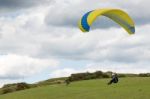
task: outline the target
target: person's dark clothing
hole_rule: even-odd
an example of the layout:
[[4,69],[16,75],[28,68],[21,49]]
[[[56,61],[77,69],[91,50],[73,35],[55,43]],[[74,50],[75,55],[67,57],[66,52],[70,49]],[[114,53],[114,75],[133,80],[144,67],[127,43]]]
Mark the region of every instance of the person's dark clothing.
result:
[[119,79],[118,81],[118,77],[116,73],[115,75],[112,76],[112,78],[108,84],[109,85],[113,83],[118,83]]

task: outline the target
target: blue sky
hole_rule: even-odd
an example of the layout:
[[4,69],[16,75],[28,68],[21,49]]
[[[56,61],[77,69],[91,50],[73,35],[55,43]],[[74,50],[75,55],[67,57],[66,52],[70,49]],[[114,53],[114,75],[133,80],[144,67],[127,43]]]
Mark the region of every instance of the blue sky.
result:
[[[149,63],[150,55],[150,41],[149,37],[150,27],[150,12],[148,11],[149,7],[150,1],[146,0],[145,1],[141,0],[127,0],[123,1],[119,0],[75,0],[73,1],[67,0],[5,0],[0,0],[0,85],[8,83],[20,82],[23,81],[31,83],[50,78],[68,76],[72,73],[83,72],[93,72],[97,70],[108,71],[122,72],[129,73],[137,73],[150,72],[150,61]],[[117,8],[121,9],[125,11],[132,17],[135,22],[136,27],[136,31],[135,35],[130,36],[120,27],[112,21],[104,17],[98,18],[97,22],[92,25],[92,30],[88,33],[83,33],[78,29],[77,24],[82,15],[88,11],[99,8],[109,8]]]

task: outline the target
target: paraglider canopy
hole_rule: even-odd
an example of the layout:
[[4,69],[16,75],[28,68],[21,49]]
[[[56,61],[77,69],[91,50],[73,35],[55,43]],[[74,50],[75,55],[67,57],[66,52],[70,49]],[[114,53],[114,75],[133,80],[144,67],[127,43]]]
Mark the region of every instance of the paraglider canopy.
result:
[[92,24],[97,18],[97,17],[101,16],[105,16],[111,19],[117,23],[126,30],[129,34],[133,34],[135,33],[135,29],[134,22],[129,15],[125,12],[119,9],[105,8],[103,9],[98,9],[91,11],[90,11],[83,15],[83,16],[80,20],[78,25],[81,31],[86,32],[90,31],[90,27]]

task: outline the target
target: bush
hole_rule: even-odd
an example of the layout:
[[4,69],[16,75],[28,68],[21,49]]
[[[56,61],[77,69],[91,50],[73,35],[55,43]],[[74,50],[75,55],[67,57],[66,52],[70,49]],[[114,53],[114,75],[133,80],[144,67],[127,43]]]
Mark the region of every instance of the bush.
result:
[[94,73],[96,76],[96,78],[102,78],[103,76],[103,72],[101,71],[97,71]]
[[24,83],[17,83],[16,91],[21,90],[22,90],[30,88],[30,86],[28,84]]
[[6,94],[14,91],[13,89],[9,88],[5,88],[2,90],[2,94]]
[[104,73],[101,71],[97,71],[93,73],[85,72],[87,73],[81,73],[73,74],[69,77],[70,81],[74,81],[85,80],[93,79],[102,78],[107,78],[111,77],[107,74],[109,73]]
[[148,73],[143,73],[139,74],[139,77],[150,77],[150,74]]
[[6,84],[1,88],[8,88],[16,85],[17,84]]
[[13,84],[7,84],[2,87],[2,94],[4,94],[17,91],[26,89],[30,88],[30,85],[26,83],[17,83]]
[[126,75],[124,74],[118,74],[118,77],[126,77]]
[[102,78],[109,78],[110,76],[106,73],[105,72],[102,76]]

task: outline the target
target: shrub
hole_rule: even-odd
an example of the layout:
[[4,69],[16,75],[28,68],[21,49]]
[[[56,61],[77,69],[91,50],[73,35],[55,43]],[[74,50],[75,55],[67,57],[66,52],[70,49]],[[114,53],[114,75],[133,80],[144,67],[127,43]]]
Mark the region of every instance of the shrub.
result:
[[110,77],[107,73],[103,73],[102,78],[109,78]]
[[111,77],[107,74],[109,73],[104,73],[101,71],[97,71],[93,73],[85,72],[87,73],[81,73],[73,74],[69,77],[70,81],[74,81],[85,80],[93,79],[102,78],[107,78]]
[[118,74],[118,77],[126,77],[126,75],[124,74]]
[[148,73],[143,73],[139,74],[139,77],[150,77],[150,74]]
[[2,94],[6,94],[14,91],[13,89],[9,88],[5,88],[2,90]]
[[96,78],[102,78],[103,76],[103,72],[101,71],[97,71],[94,73],[96,76]]
[[30,85],[26,83],[17,83],[13,84],[7,84],[2,87],[2,94],[4,94],[17,91],[26,89],[30,88]]
[[1,88],[8,88],[16,85],[17,84],[6,84]]
[[27,84],[25,83],[17,83],[16,90],[16,91],[21,90],[27,89],[31,87]]

